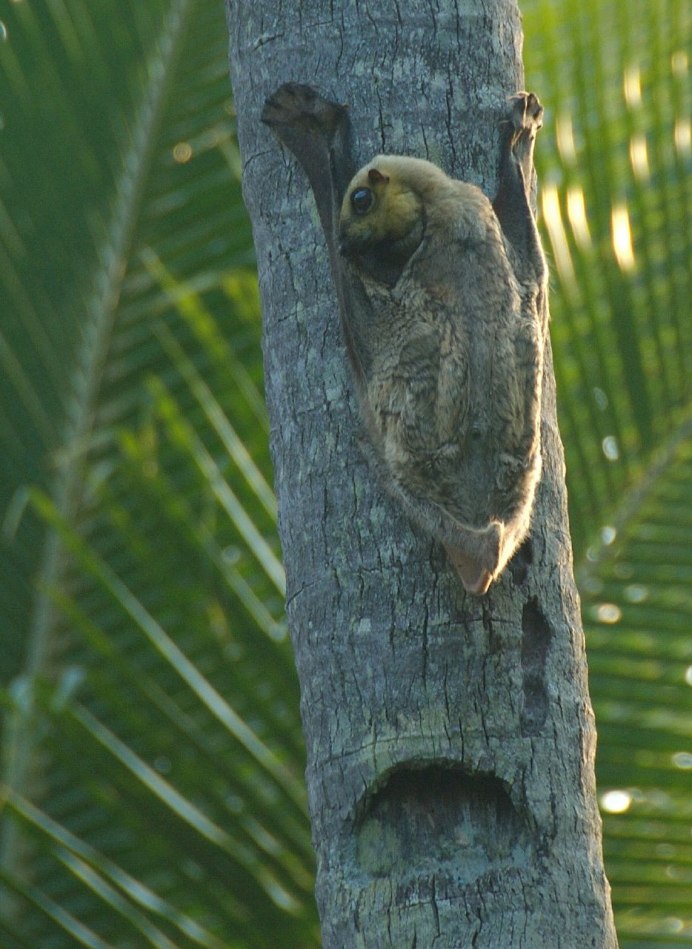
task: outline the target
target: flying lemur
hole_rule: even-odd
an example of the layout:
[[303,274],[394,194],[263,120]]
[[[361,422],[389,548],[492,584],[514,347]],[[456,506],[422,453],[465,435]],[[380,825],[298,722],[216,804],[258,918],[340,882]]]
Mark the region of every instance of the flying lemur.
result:
[[308,176],[326,237],[341,313],[342,325],[363,416],[383,482],[417,524],[442,542],[467,591],[480,596],[500,574],[527,534],[541,466],[540,415],[544,344],[547,324],[547,270],[530,202],[533,149],[544,111],[535,94],[522,92],[512,97],[501,125],[500,187],[492,203],[477,186],[452,179],[428,160],[381,154],[354,175],[347,108],[327,100],[310,87],[289,82],[267,99],[261,118],[293,153]]

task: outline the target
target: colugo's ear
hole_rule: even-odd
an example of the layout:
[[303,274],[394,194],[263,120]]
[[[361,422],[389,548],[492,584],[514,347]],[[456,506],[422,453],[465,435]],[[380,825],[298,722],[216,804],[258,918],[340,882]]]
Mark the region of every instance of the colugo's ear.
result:
[[371,168],[368,173],[368,180],[370,184],[386,184],[389,180],[389,176],[382,173],[376,168]]

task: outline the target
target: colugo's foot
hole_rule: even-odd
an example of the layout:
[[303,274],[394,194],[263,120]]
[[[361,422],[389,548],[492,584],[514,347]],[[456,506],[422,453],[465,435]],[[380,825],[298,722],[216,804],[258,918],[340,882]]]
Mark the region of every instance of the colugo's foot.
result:
[[503,125],[503,153],[506,157],[512,154],[522,169],[524,182],[527,187],[532,178],[533,152],[536,136],[543,123],[543,107],[537,96],[533,93],[521,91],[510,97],[508,101],[508,109]]
[[263,122],[272,128],[277,137],[290,147],[292,143],[285,140],[291,137],[291,129],[306,135],[321,134],[331,138],[346,116],[347,108],[324,98],[313,88],[307,85],[290,82],[281,86],[266,100],[261,117]]
[[509,98],[509,112],[507,119],[512,129],[512,146],[517,152],[517,145],[525,151],[532,147],[539,130],[543,127],[543,107],[539,98],[534,92],[518,92]]
[[539,99],[533,92],[519,92],[509,98],[510,110],[508,118],[517,134],[526,131],[532,132],[534,136],[542,126],[544,109]]

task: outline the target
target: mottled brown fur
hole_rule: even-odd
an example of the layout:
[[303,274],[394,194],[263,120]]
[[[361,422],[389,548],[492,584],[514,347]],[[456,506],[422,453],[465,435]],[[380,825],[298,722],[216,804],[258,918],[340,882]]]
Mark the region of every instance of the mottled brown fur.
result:
[[[544,339],[547,319],[546,271],[529,199],[533,144],[543,110],[533,94],[522,93],[513,98],[503,129],[500,186],[494,205],[476,186],[452,179],[430,162],[399,156],[378,156],[356,174],[344,191],[334,179],[329,190],[329,209],[322,195],[320,211],[328,238],[345,330],[362,409],[384,483],[417,523],[441,541],[469,593],[483,594],[502,571],[528,532],[535,491],[541,473],[540,410]],[[318,97],[311,103],[331,107],[328,122],[318,122],[298,149],[288,142],[305,166],[318,198],[316,148],[333,147],[334,133],[345,121],[339,107]],[[276,95],[268,104],[270,125],[278,127]],[[294,107],[306,87],[285,87]],[[286,93],[278,111],[286,121]],[[305,122],[305,107],[298,105],[301,121]]]

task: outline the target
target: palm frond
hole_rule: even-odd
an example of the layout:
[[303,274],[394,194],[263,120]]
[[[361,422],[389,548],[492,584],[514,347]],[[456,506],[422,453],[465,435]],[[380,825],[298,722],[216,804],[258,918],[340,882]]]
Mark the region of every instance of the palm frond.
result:
[[566,450],[571,523],[587,632],[592,693],[599,735],[598,771],[606,863],[622,947],[686,944],[692,932],[690,863],[687,747],[692,700],[689,684],[691,599],[688,592],[692,578],[689,467],[692,439],[689,379],[692,344],[689,317],[689,256],[690,99],[688,77],[689,22],[686,4],[673,0],[658,4],[524,0],[529,86],[546,91],[551,113],[537,155],[541,183],[543,223],[553,264],[552,327],[561,427]]
[[692,893],[689,775],[692,765],[689,747],[692,704],[690,697],[692,650],[689,631],[692,602],[692,428],[688,423],[676,434],[666,454],[656,460],[637,493],[590,552],[581,580],[590,647],[591,682],[599,730],[599,776],[605,828],[605,849],[611,881],[617,895],[618,922],[621,938],[687,942],[691,931],[690,900]]
[[[0,50],[0,78],[9,106],[4,119],[18,141],[0,169],[7,235],[0,251],[0,283],[9,315],[0,346],[5,417],[0,438],[15,467],[2,468],[0,507],[11,570],[3,572],[0,614],[3,642],[18,639],[28,645],[4,673],[6,681],[22,667],[5,695],[2,912],[7,937],[31,945],[274,945],[279,930],[294,944],[314,937],[312,858],[305,808],[297,687],[282,617],[283,573],[276,554],[275,502],[268,487],[267,422],[262,400],[258,302],[248,223],[242,210],[228,81],[223,10],[197,0],[94,5],[70,0],[62,4],[16,5],[5,19],[9,41]],[[54,202],[26,189],[27,174],[38,183],[60,182]],[[42,264],[39,281],[23,260],[27,246]],[[50,171],[41,149],[26,146],[43,138],[54,147]],[[40,97],[41,82],[60,100],[53,112]],[[90,83],[78,77],[88,63]]]
[[688,320],[690,240],[686,209],[690,151],[682,129],[689,112],[689,94],[684,94],[686,5],[675,0],[654,7],[641,1],[625,9],[618,3],[586,5],[567,0],[554,4],[531,0],[526,1],[527,69],[533,85],[547,88],[550,113],[546,135],[537,154],[541,180],[543,220],[554,264],[553,337],[567,459],[573,533],[577,554],[583,554],[593,528],[640,473],[657,441],[668,436],[688,405],[692,342]]

